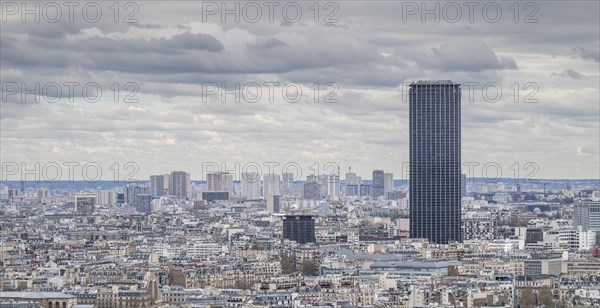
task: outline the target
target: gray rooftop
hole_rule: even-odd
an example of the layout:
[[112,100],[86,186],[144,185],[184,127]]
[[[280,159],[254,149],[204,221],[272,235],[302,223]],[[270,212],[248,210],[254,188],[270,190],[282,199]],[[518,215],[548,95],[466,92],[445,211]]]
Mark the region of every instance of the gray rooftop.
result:
[[33,299],[43,299],[50,298],[54,299],[59,298],[66,299],[75,298],[75,296],[67,294],[60,292],[23,292],[9,291],[7,292],[0,292],[0,298],[10,298]]

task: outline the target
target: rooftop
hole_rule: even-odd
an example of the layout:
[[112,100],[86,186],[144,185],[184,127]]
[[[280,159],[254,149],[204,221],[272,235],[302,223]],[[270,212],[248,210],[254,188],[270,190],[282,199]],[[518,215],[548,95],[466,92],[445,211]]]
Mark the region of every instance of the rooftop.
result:
[[455,84],[450,80],[418,80],[418,81],[411,83],[414,84]]
[[33,299],[43,299],[50,298],[55,299],[59,298],[66,299],[75,298],[75,296],[63,293],[64,292],[23,292],[9,291],[7,292],[0,292],[0,298],[10,298]]

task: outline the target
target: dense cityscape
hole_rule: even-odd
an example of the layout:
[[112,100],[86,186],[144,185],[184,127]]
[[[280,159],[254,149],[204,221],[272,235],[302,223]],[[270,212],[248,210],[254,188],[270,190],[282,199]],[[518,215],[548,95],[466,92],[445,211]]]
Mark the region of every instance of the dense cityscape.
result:
[[549,307],[580,307],[597,304],[600,298],[600,249],[595,248],[600,238],[600,194],[597,181],[557,181],[518,183],[511,180],[492,182],[481,179],[462,182],[461,241],[444,244],[429,243],[426,239],[411,239],[409,231],[409,192],[405,183],[395,184],[392,174],[374,169],[371,181],[366,181],[349,170],[341,182],[338,176],[308,176],[305,181],[286,181],[294,174],[264,174],[257,182],[258,173],[243,174],[242,181],[233,181],[233,174],[222,172],[207,174],[207,183],[196,181],[192,184],[189,173],[178,171],[108,190],[27,188],[22,192],[17,181],[1,190],[0,256],[2,301],[39,302],[45,307],[149,307],[153,306],[190,307],[420,307],[427,306],[446,307],[513,307],[515,303],[539,300]]
[[[408,181],[397,181],[392,173],[374,169],[368,181],[348,168],[342,180],[340,168],[332,174],[312,174],[301,180],[293,173],[272,173],[215,171],[205,174],[205,181],[193,181],[190,172],[178,171],[150,176],[148,180],[114,184],[112,189],[96,189],[100,183],[88,182],[78,183],[88,188],[72,189],[57,181],[54,188],[40,187],[44,182],[7,181],[1,190],[0,255],[0,298],[2,307],[258,307],[582,307],[600,304],[600,192],[598,180],[493,179],[469,177],[461,171],[460,85],[447,81],[418,81],[410,85],[410,165]],[[14,174],[16,169],[5,166],[5,173]],[[27,168],[24,173],[38,172]]]
[[600,0],[544,1],[388,1],[198,1],[0,0],[0,308],[396,308],[600,308]]

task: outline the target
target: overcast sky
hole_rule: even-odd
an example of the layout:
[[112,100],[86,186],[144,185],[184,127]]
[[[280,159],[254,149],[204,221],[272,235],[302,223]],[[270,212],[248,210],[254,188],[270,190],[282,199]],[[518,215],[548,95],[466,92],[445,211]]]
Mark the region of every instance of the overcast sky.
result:
[[[468,87],[463,86],[462,119],[462,162],[499,163],[504,177],[514,177],[515,162],[519,164],[521,179],[533,171],[524,167],[529,161],[539,166],[535,178],[600,178],[599,1],[589,1],[520,3],[518,17],[512,3],[501,3],[499,20],[493,23],[498,7],[480,1],[473,9],[473,21],[469,20],[469,7],[459,3],[462,15],[456,18],[456,8],[442,6],[439,24],[431,14],[423,22],[419,12],[410,16],[411,4],[386,1],[320,3],[317,23],[311,1],[300,6],[301,20],[294,20],[296,7],[287,6],[287,15],[282,15],[284,1],[273,7],[273,20],[269,20],[269,7],[259,2],[263,14],[253,23],[256,7],[247,7],[237,23],[230,14],[223,23],[220,11],[206,17],[212,3],[145,1],[120,6],[116,24],[110,3],[102,4],[102,16],[94,22],[94,8],[87,8],[87,20],[81,17],[82,5],[73,8],[73,21],[69,20],[68,7],[62,5],[62,17],[56,17],[55,8],[42,3],[39,24],[29,15],[24,23],[19,12],[2,4],[0,72],[3,85],[0,152],[2,162],[33,163],[96,162],[102,167],[104,180],[114,177],[109,166],[134,162],[140,167],[134,178],[146,179],[148,175],[183,170],[190,172],[193,179],[202,179],[202,162],[226,163],[228,169],[251,162],[299,163],[304,177],[313,172],[315,162],[324,173],[324,163],[335,162],[344,174],[349,167],[368,180],[373,169],[382,169],[403,179],[403,164],[408,162],[408,104],[403,98],[403,84],[418,79],[443,79],[465,84],[477,83],[470,103]],[[259,83],[263,94],[259,102],[234,101],[234,96],[211,95],[209,83],[233,85]],[[30,94],[24,104],[11,86],[15,84],[33,88],[36,82],[53,94],[52,82],[62,85],[62,99],[54,103],[43,97],[38,104]],[[300,84],[303,92],[298,102],[290,103],[281,96],[282,86],[274,86],[273,103],[269,102],[267,83]],[[86,102],[81,95],[82,84],[97,83],[103,92],[97,103]],[[498,83],[503,94],[496,103],[485,101],[481,84]],[[69,101],[66,83],[79,82],[73,104]],[[137,86],[136,103],[122,102]],[[314,100],[313,82],[321,85],[317,104]],[[114,83],[120,84],[118,103],[114,103]],[[496,97],[494,87],[487,89],[488,101]],[[329,93],[338,103],[323,103]],[[475,176],[481,176],[481,166],[475,168]],[[88,88],[89,99],[96,93]],[[127,82],[135,86],[123,90]],[[337,86],[324,88],[328,82]]]

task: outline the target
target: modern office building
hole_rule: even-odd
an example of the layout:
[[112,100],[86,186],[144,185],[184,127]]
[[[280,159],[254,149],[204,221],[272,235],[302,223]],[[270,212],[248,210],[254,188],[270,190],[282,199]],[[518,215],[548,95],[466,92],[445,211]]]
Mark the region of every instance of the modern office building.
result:
[[373,199],[375,199],[381,196],[384,196],[385,181],[384,178],[384,171],[382,170],[373,170],[372,175],[372,181],[371,194]]
[[143,213],[150,213],[151,211],[151,206],[152,196],[149,194],[138,194],[135,199],[135,200],[132,205],[138,212]]
[[280,192],[281,176],[278,174],[265,174],[263,177],[263,198],[267,199],[267,196],[278,195],[280,194]]
[[202,192],[202,199],[208,202],[208,203],[212,203],[216,201],[228,200],[229,198],[229,193],[225,191],[221,191],[219,192]]
[[229,197],[232,197],[234,195],[233,186],[233,174],[226,172],[216,172],[212,173],[207,173],[207,192],[228,192]]
[[294,174],[289,172],[282,174],[281,189],[281,194],[292,194],[294,191]]
[[340,194],[340,179],[338,174],[331,174],[333,175],[328,175],[326,179],[327,183],[327,195],[331,198],[335,198],[339,196]]
[[346,185],[346,189],[345,190],[346,196],[358,196],[359,194],[359,186],[357,185]]
[[316,177],[317,179],[318,184],[319,182],[319,191],[321,198],[326,198],[328,195],[328,175],[324,174],[320,174]]
[[279,213],[280,211],[280,196],[278,195],[270,195],[272,196],[267,196],[267,210],[271,213]]
[[13,201],[17,199],[15,198],[20,195],[19,190],[15,188],[10,188],[9,190],[8,188],[8,193],[7,195],[9,200]]
[[576,226],[581,226],[583,231],[594,230],[600,230],[600,201],[586,200],[578,200],[574,206],[574,214],[573,221]]
[[307,181],[303,183],[303,199],[310,200],[317,200],[321,199],[320,194],[320,186],[318,182],[314,181]]
[[125,202],[125,193],[116,193],[116,204],[124,204]]
[[393,173],[384,173],[384,196],[387,196],[388,192],[394,190],[394,184]]
[[361,184],[359,187],[359,195],[362,197],[368,197],[372,196],[372,185],[368,184]]
[[315,220],[314,216],[308,215],[287,215],[283,217],[283,237],[301,244],[312,242],[315,242]]
[[168,182],[169,191],[169,195],[173,196],[179,199],[184,199],[188,198],[191,194],[191,174],[184,171],[173,171],[170,175],[169,184]]
[[151,175],[150,178],[150,195],[155,196],[160,196],[167,195],[169,192],[169,181],[170,175],[166,174],[164,175]]
[[461,241],[461,103],[461,90],[460,85],[449,81],[418,81],[411,84],[409,91],[409,127],[410,137],[409,144],[410,165],[409,170],[410,178],[409,187],[410,209],[410,234],[412,238],[425,238],[432,242],[442,244]]
[[114,191],[112,190],[98,190],[97,193],[97,204],[103,206],[111,206],[115,204],[116,202],[116,195]]
[[79,214],[90,215],[94,212],[96,204],[96,195],[82,194],[80,195],[76,195],[75,198],[75,204],[76,212]]
[[147,194],[149,194],[149,187],[147,186],[143,186],[132,184],[125,186],[125,203],[132,206],[136,203],[136,199],[138,195]]
[[251,200],[257,200],[261,198],[261,183],[260,174],[256,172],[246,172],[241,174],[241,180],[240,178],[241,186],[241,197]]
[[525,244],[534,244],[543,241],[544,237],[544,232],[543,228],[539,228],[527,227],[525,233]]
[[346,196],[358,196],[359,194],[359,186],[360,186],[362,182],[361,177],[356,175],[356,173],[352,172],[351,167],[349,167],[349,171],[345,174]]
[[135,208],[138,212],[143,213],[149,213],[151,209],[151,205],[152,195],[149,194],[150,188],[147,186],[132,185],[125,186],[125,202],[129,205]]
[[524,275],[528,276],[543,275],[543,274],[552,275],[556,277],[560,276],[562,268],[562,254],[532,254],[531,259],[523,260],[523,267]]
[[37,202],[40,203],[45,202],[46,199],[50,196],[49,191],[47,188],[38,188],[37,191]]

